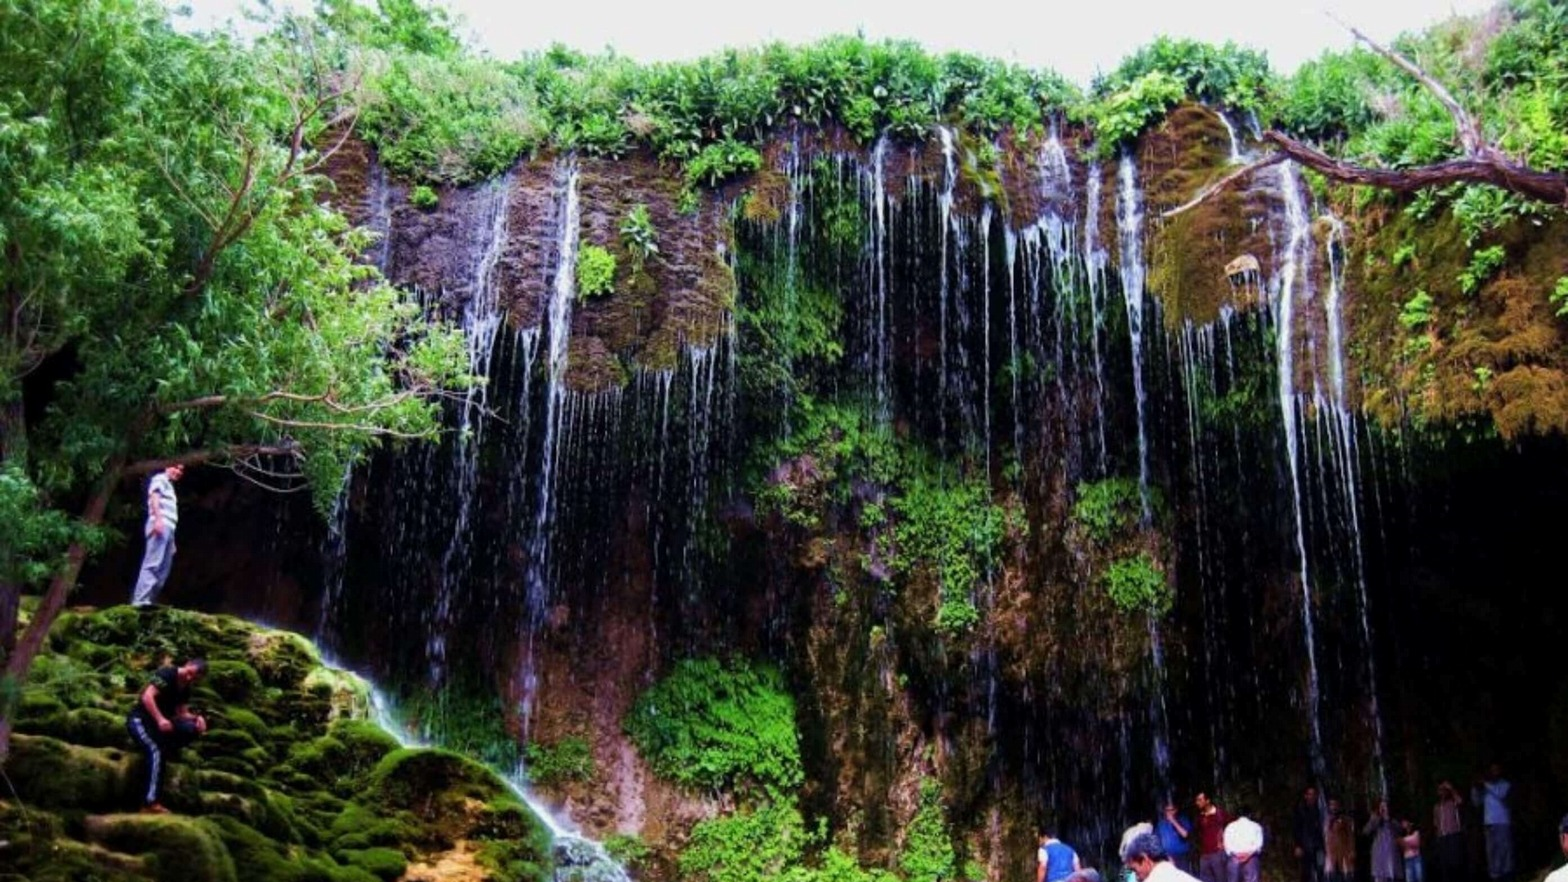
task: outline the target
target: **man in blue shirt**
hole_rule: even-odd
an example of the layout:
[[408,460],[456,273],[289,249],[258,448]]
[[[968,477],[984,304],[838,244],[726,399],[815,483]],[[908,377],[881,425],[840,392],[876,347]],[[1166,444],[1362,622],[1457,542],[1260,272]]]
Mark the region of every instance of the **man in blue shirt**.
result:
[[1036,882],[1064,882],[1070,876],[1082,868],[1078,855],[1070,846],[1055,838],[1043,827],[1039,830],[1039,846],[1037,854],[1037,867]]
[[1500,766],[1495,762],[1490,765],[1484,778],[1477,781],[1472,793],[1472,799],[1481,808],[1485,830],[1485,839],[1488,875],[1495,882],[1511,877],[1514,867],[1511,837],[1511,816],[1508,801],[1511,787],[1510,782],[1502,777]]
[[1169,801],[1163,807],[1162,816],[1155,825],[1155,830],[1167,856],[1178,869],[1189,874],[1194,872],[1190,856],[1192,823],[1188,817],[1179,814],[1176,806]]

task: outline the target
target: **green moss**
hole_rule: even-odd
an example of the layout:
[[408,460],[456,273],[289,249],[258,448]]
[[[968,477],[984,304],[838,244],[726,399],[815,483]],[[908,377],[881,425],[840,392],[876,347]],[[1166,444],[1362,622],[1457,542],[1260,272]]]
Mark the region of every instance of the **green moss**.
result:
[[257,636],[249,646],[249,660],[265,685],[287,689],[299,686],[314,669],[320,666],[319,658],[309,643],[297,635],[285,632],[273,632]]
[[11,783],[25,804],[38,807],[84,811],[108,811],[135,804],[136,778],[141,763],[122,750],[82,747],[47,737],[18,734],[13,735],[6,771]]
[[93,818],[88,826],[89,837],[119,851],[143,856],[157,882],[236,882],[237,876],[235,863],[222,839],[223,828],[219,822],[168,815],[107,815]]
[[395,809],[412,809],[418,807],[428,815],[435,804],[459,802],[466,798],[489,802],[506,789],[490,770],[466,756],[442,750],[400,749],[385,756],[370,773],[366,790],[366,796]]
[[261,688],[261,679],[256,670],[244,662],[224,660],[209,661],[209,668],[204,683],[225,701],[235,703],[243,703],[249,701]]
[[[510,799],[504,783],[484,767],[460,756],[424,751],[398,751],[396,740],[369,722],[342,717],[364,707],[362,680],[322,670],[313,647],[295,635],[269,632],[230,618],[161,609],[132,615],[119,609],[70,613],[51,636],[39,668],[53,690],[28,701],[26,719],[48,725],[51,736],[17,732],[6,771],[34,821],[17,821],[0,802],[0,837],[30,851],[8,850],[31,879],[112,881],[256,879],[260,882],[360,882],[401,876],[403,855],[447,850],[458,840],[490,844],[499,864],[528,864],[528,878],[549,879],[552,860],[547,833],[526,808]],[[101,815],[139,805],[142,761],[124,732],[124,709],[130,707],[150,668],[170,657],[208,657],[212,675],[192,695],[212,727],[166,774],[163,801],[182,816]],[[328,845],[338,852],[355,852],[360,866],[341,866],[321,850]],[[86,831],[86,843],[64,838],[64,829]],[[101,668],[60,652],[91,654]],[[35,863],[27,854],[49,856]]]
[[359,850],[349,850],[339,853],[338,857],[346,863],[364,870],[386,882],[397,879],[405,873],[407,866],[407,860],[401,852],[391,848],[378,847]]

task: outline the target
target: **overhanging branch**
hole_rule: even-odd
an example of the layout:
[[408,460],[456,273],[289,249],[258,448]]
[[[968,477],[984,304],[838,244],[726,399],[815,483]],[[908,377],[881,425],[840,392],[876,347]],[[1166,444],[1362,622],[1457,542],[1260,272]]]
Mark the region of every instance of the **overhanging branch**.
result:
[[298,456],[299,448],[293,445],[227,445],[221,447],[192,451],[172,457],[143,460],[123,468],[123,475],[142,475],[163,470],[175,465],[185,466],[205,464],[261,455]]
[[1456,183],[1489,184],[1533,200],[1559,206],[1568,204],[1568,178],[1561,173],[1543,172],[1511,161],[1491,150],[1479,158],[1465,158],[1405,169],[1372,168],[1344,162],[1277,131],[1264,133],[1264,140],[1276,146],[1283,155],[1334,180],[1344,183],[1370,186],[1401,192],[1408,192]]

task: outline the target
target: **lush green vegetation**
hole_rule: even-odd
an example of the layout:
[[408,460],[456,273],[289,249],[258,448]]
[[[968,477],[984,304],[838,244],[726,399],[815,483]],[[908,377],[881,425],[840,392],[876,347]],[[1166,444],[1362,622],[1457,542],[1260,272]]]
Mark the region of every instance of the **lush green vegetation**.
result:
[[[1016,512],[995,501],[984,475],[968,473],[900,437],[871,417],[863,404],[820,402],[802,395],[792,412],[792,434],[766,446],[758,457],[753,486],[763,513],[775,513],[796,526],[815,531],[848,519],[843,516],[860,495],[859,512],[851,522],[875,538],[878,554],[861,562],[873,574],[886,568],[906,584],[922,579],[935,587],[937,604],[932,624],[944,637],[966,635],[980,620],[974,597],[997,569],[1010,529],[1021,529]],[[810,464],[801,468],[774,468],[778,463]],[[875,487],[880,498],[866,499],[868,485]]]
[[[0,452],[8,475],[5,504],[28,540],[4,552],[7,572],[55,579],[33,627],[6,661],[8,677],[22,676],[92,545],[80,541],[105,518],[116,492],[166,461],[235,463],[270,482],[313,489],[323,511],[335,496],[348,466],[385,438],[428,438],[438,432],[437,392],[467,382],[461,335],[422,316],[416,302],[384,284],[358,257],[370,239],[319,199],[329,184],[317,173],[333,118],[349,111],[352,99],[317,77],[308,43],[278,35],[253,44],[175,33],[162,5],[145,0],[20,0],[0,7],[0,228],[0,310],[9,317],[0,338]],[[10,645],[20,581],[0,580],[0,629]]]
[[1165,575],[1147,552],[1140,552],[1132,556],[1120,558],[1112,562],[1104,575],[1106,590],[1117,607],[1126,612],[1149,612],[1155,615],[1162,615],[1169,610],[1173,601],[1172,593]]
[[693,829],[691,841],[679,857],[678,866],[683,878],[709,882],[887,882],[898,882],[899,876],[882,869],[865,867],[836,846],[824,846],[825,830],[809,828],[793,803],[775,803],[698,823]]
[[1108,543],[1122,534],[1136,523],[1141,513],[1142,498],[1136,478],[1114,477],[1092,482],[1080,482],[1077,488],[1078,499],[1074,502],[1073,517],[1093,539],[1103,544]]
[[904,845],[898,860],[908,882],[939,882],[954,878],[957,868],[957,858],[946,820],[939,782],[927,779],[921,783],[919,808],[907,828]]
[[531,741],[524,750],[524,767],[527,778],[530,782],[547,787],[558,786],[569,782],[590,780],[596,771],[590,744],[585,738],[578,736],[568,736],[550,745]]
[[640,697],[625,721],[625,729],[656,773],[690,787],[735,790],[780,797],[792,792],[803,780],[793,699],[785,689],[782,677],[775,668],[736,661],[727,663],[716,659],[688,659],[677,664],[672,672]]
[[599,245],[588,244],[582,246],[577,254],[576,271],[577,292],[579,300],[607,295],[613,292],[617,265],[616,259],[613,253]]
[[646,204],[638,203],[631,208],[621,223],[619,229],[622,246],[632,258],[634,274],[642,272],[645,263],[659,254],[658,236]]

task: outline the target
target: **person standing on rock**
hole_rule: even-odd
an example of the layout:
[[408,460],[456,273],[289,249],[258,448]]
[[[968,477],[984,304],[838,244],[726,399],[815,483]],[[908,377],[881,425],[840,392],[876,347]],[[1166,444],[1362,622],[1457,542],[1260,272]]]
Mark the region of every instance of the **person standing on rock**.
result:
[[173,485],[184,475],[183,465],[176,464],[154,474],[148,482],[147,503],[147,518],[144,531],[146,545],[143,559],[133,591],[132,604],[138,608],[151,605],[168,578],[176,548],[175,533],[178,521],[178,503]]
[[205,675],[208,666],[204,659],[192,658],[179,667],[168,665],[159,668],[142,691],[127,720],[127,729],[146,757],[146,785],[143,791],[143,812],[163,814],[168,811],[159,800],[165,762],[208,729],[205,717],[192,713],[188,706],[191,687]]

